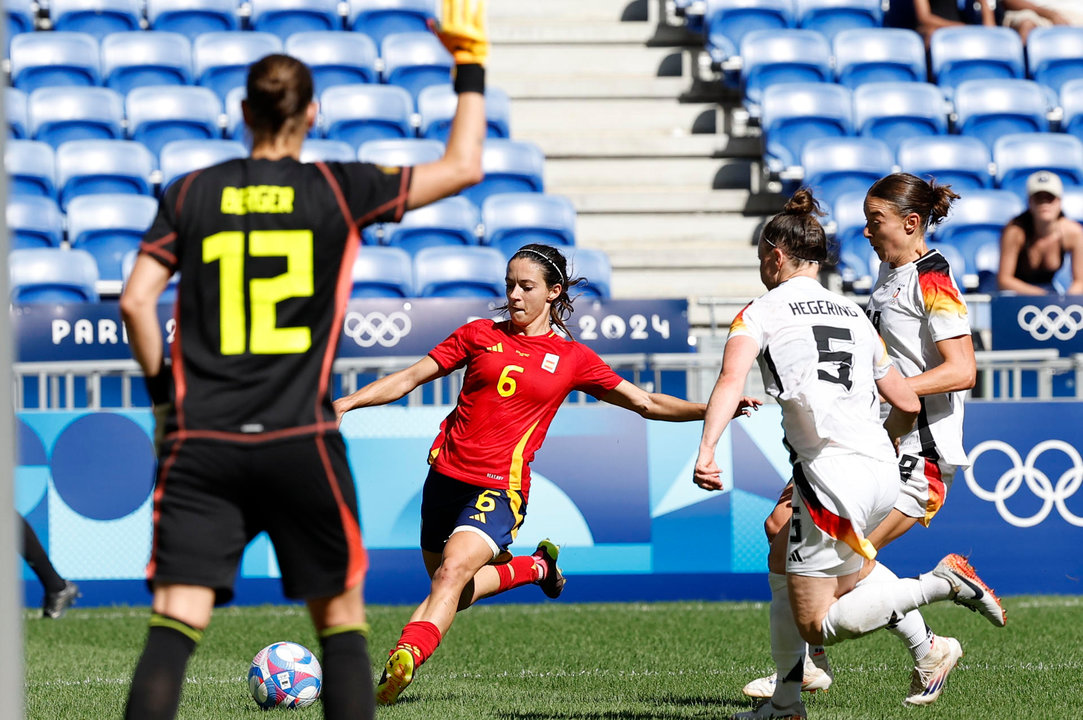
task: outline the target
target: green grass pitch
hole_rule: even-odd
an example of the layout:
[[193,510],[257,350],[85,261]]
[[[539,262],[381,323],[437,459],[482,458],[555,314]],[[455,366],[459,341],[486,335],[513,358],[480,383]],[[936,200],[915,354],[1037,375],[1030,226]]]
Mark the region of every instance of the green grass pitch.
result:
[[[460,615],[445,641],[395,706],[377,710],[381,720],[445,720],[495,718],[502,720],[722,718],[751,706],[739,692],[746,681],[770,670],[767,605],[762,603],[551,604],[478,606]],[[958,637],[966,653],[939,701],[929,708],[905,710],[900,704],[909,683],[909,657],[899,643],[884,631],[828,649],[837,675],[830,693],[805,696],[811,718],[833,719],[982,717],[1011,719],[1061,716],[1083,705],[1083,597],[1015,597],[1007,599],[1008,627],[999,630],[967,610],[944,603],[927,609],[926,619],[938,633]],[[26,717],[32,720],[96,720],[122,717],[130,676],[146,633],[147,608],[74,609],[60,621],[44,621],[28,611],[25,620]],[[249,698],[245,679],[251,657],[264,645],[288,639],[319,650],[305,610],[298,605],[219,609],[189,667],[180,714],[186,720],[283,717],[322,718],[319,706],[265,715]],[[373,630],[370,646],[374,662],[384,657],[413,608],[381,606],[368,609]]]

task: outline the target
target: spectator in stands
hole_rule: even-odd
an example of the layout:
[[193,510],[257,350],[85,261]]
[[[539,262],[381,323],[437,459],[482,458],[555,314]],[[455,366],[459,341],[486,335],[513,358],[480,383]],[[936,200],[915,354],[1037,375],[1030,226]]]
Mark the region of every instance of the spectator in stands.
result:
[[[950,554],[918,578],[900,579],[877,561],[877,537],[902,495],[895,447],[927,447],[930,458],[937,457],[924,402],[897,366],[872,322],[856,304],[823,288],[816,279],[827,254],[827,243],[812,193],[802,188],[767,225],[759,242],[760,277],[768,291],[745,307],[732,322],[720,374],[711,394],[693,477],[697,485],[710,491],[723,488],[714,453],[754,363],[758,363],[765,389],[780,403],[785,440],[793,465],[792,511],[785,530],[772,539],[770,635],[777,676],[768,698],[754,710],[733,715],[735,719],[807,717],[801,695],[807,645],[830,645],[897,624],[928,603],[950,599],[976,610],[997,627],[1006,624],[1003,608],[962,556]],[[954,316],[953,326],[968,329],[964,314],[959,317],[956,287],[946,292],[948,266],[936,252],[922,253],[925,224],[918,210],[907,207],[902,218],[896,204],[905,202],[896,175],[875,183],[865,203],[874,248],[885,264],[880,282],[890,276],[898,314],[906,313],[911,347],[916,346],[920,312],[935,301],[939,313]],[[936,202],[938,215],[947,210],[948,198],[930,188],[922,203]],[[888,402],[881,412],[879,396]],[[919,282],[919,274],[935,275]],[[928,630],[919,622],[922,638]]]
[[1055,25],[1083,25],[1083,4],[1078,0],[1001,0],[1000,6],[1004,8],[1003,25],[1017,30],[1025,44],[1029,32],[1038,27],[1049,27]]
[[977,11],[977,16],[974,20],[970,20],[970,15],[962,10],[956,0],[913,0],[917,29],[925,39],[927,47],[930,42],[932,34],[940,28],[970,24],[979,24],[987,26],[994,26],[996,22],[992,7],[987,0],[974,0]]
[[57,572],[33,529],[23,516],[18,515],[22,528],[22,554],[26,562],[42,584],[45,594],[43,602],[43,618],[60,619],[80,595],[78,585],[61,577]]
[[[560,596],[565,582],[557,563],[559,547],[545,539],[533,554],[513,557],[508,550],[525,517],[530,486],[530,463],[543,442],[550,423],[568,394],[577,390],[650,419],[673,421],[702,420],[706,406],[660,393],[650,393],[621,378],[590,349],[572,339],[565,323],[573,309],[569,290],[585,280],[570,276],[565,256],[555,247],[532,243],[519,249],[506,264],[506,321],[480,319],[465,324],[410,367],[380,379],[335,402],[339,415],[357,408],[376,406],[396,401],[425,383],[465,366],[462,390],[454,409],[443,422],[429,454],[430,469],[423,489],[421,545],[423,560],[431,581],[431,592],[411,616],[387,662],[377,690],[377,702],[391,705],[412,681],[419,666],[434,653],[457,614],[483,598],[535,583],[551,598]],[[735,412],[744,414],[759,401],[739,397]]]
[[[372,222],[398,221],[405,210],[425,205],[479,182],[485,134],[484,63],[489,51],[482,1],[445,0],[439,36],[455,57],[458,104],[443,157],[413,169],[354,162],[300,163],[301,145],[316,119],[312,74],[302,62],[282,54],[270,54],[250,66],[242,111],[253,141],[250,157],[232,160],[179,177],[166,191],[119,302],[133,353],[145,373],[160,431],[158,480],[154,496],[154,536],[147,578],[153,589],[152,617],[144,649],[134,673],[126,710],[128,720],[168,720],[177,714],[187,663],[211,618],[213,605],[229,600],[245,543],[265,529],[274,543],[286,596],[305,599],[322,647],[324,717],[333,720],[371,719],[375,713],[362,589],[367,560],[362,542],[355,487],[330,394],[332,369],[361,228]],[[171,369],[167,367],[156,306],[174,271],[180,271]]]
[[1002,233],[1000,247],[1000,262],[997,277],[999,289],[1027,295],[1039,295],[1056,292],[1053,282],[1054,276],[1064,263],[1067,255],[1072,260],[1072,277],[1067,294],[1083,294],[1083,226],[1063,214],[1061,207],[1063,183],[1055,173],[1042,170],[1029,175],[1026,185],[1028,197],[1028,209],[1007,224]]

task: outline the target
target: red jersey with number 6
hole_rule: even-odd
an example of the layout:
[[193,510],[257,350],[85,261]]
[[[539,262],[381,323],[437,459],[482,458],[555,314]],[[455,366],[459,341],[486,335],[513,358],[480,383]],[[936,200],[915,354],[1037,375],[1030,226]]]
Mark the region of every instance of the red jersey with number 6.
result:
[[444,420],[430,452],[430,462],[438,472],[477,486],[519,491],[527,499],[530,481],[529,464],[542,444],[550,424],[563,400],[575,389],[600,398],[623,381],[592,349],[552,332],[543,336],[526,336],[509,332],[510,323],[483,319],[467,323],[428,353],[445,372],[465,365],[464,383],[455,408]]
[[358,163],[301,163],[291,158],[276,160],[243,158],[228,161],[178,178],[163,194],[157,218],[145,236],[139,250],[180,274],[175,310],[176,326],[172,349],[176,412],[165,423],[166,433],[238,440],[255,440],[333,430],[338,426],[330,395],[330,376],[352,283],[352,265],[359,246],[359,228],[372,222],[397,221],[404,211],[411,170]]

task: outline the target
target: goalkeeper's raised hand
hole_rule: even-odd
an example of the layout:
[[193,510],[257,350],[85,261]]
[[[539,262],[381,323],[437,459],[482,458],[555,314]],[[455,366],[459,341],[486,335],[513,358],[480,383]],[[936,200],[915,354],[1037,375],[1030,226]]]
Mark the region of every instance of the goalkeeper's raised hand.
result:
[[454,58],[456,65],[485,65],[488,59],[490,46],[487,33],[485,0],[443,0],[442,7],[441,20],[436,32],[441,41]]

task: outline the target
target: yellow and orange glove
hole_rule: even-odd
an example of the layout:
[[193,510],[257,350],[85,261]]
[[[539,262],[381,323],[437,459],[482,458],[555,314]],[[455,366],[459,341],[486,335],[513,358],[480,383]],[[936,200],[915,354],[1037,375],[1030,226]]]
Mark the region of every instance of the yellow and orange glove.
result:
[[436,29],[436,33],[443,44],[453,56],[456,65],[485,65],[488,59],[490,47],[487,29],[485,0],[443,0],[442,5],[441,21]]

